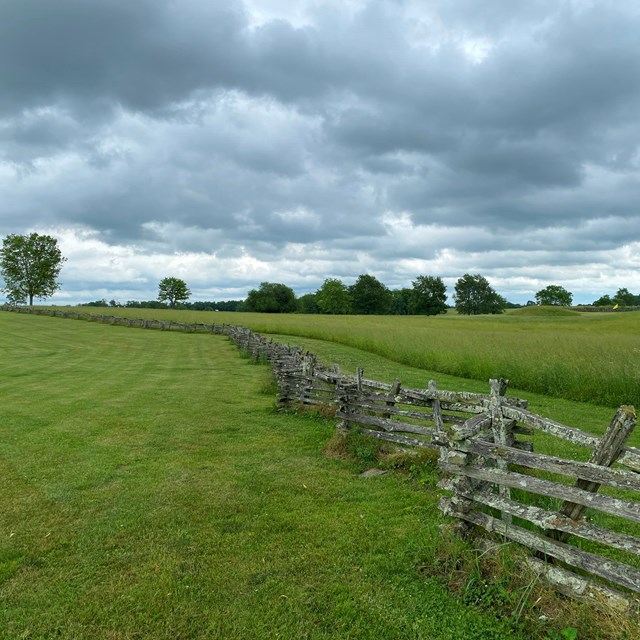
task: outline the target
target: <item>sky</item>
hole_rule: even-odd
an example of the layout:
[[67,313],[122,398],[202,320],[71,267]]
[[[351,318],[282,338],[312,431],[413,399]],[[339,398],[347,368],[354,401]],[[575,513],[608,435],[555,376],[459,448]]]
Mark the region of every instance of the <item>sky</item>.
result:
[[633,0],[58,0],[0,0],[0,236],[38,232],[56,236],[66,260],[52,304],[71,304],[107,298],[119,301],[156,299],[161,278],[184,278],[195,300],[240,299],[263,281],[286,283],[300,295],[315,291],[330,276],[351,285],[360,274],[372,274],[392,289],[406,287],[419,275],[442,276],[451,296],[456,279],[466,273],[481,273],[508,301],[524,303],[549,284],[559,284],[574,293],[574,302],[588,302],[623,287],[640,294],[640,4]]

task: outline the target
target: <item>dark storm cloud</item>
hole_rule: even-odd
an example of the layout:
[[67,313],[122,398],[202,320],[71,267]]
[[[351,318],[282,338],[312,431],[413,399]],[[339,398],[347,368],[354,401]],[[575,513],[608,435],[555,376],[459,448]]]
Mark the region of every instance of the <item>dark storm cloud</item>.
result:
[[[408,268],[460,269],[464,254],[475,264],[506,269],[508,260],[552,265],[539,251],[553,251],[559,265],[640,241],[637,204],[640,194],[640,64],[640,13],[634,2],[454,0],[433,2],[391,1],[306,3],[142,0],[5,0],[0,5],[0,219],[3,232],[39,227],[89,229],[111,248],[135,245],[137,254],[202,253],[262,261],[246,269],[289,269],[287,260],[298,263],[297,273],[342,274],[344,255],[353,254],[352,270],[383,265],[390,278],[404,277],[393,261],[410,261]],[[522,257],[506,253],[498,260],[492,249],[515,240]],[[318,247],[297,253],[289,246]]]
[[1,9],[0,34],[0,77],[4,78],[0,109],[9,112],[31,106],[61,102],[83,110],[92,108],[95,102],[103,100],[134,109],[152,109],[182,98],[198,87],[232,82],[245,61],[239,58],[235,41],[245,23],[241,7],[233,3],[202,3],[189,0],[177,3],[160,0],[138,0],[134,2],[123,0],[62,0],[54,2],[43,0],[5,0]]

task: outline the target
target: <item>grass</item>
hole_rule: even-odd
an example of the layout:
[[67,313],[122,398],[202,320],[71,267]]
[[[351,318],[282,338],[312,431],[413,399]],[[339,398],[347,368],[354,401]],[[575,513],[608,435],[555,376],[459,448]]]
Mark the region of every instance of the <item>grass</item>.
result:
[[513,387],[532,393],[613,407],[625,404],[640,405],[640,313],[580,313],[562,309],[536,308],[515,310],[501,316],[462,316],[451,314],[434,317],[407,316],[337,316],[278,314],[216,313],[124,308],[106,311],[128,316],[203,322],[224,322],[243,325],[259,332],[313,338],[356,348],[412,367],[485,382],[492,377],[508,377]]
[[[273,413],[273,391],[266,369],[238,359],[236,350],[219,337],[127,329],[67,320],[0,314],[0,344],[9,354],[0,382],[9,392],[2,422],[17,420],[0,448],[0,458],[12,462],[5,479],[0,469],[0,499],[10,508],[0,516],[0,602],[9,613],[0,608],[0,629],[7,627],[6,637],[182,637],[410,638],[493,637],[561,638],[562,626],[574,626],[591,638],[633,637],[638,630],[632,621],[602,618],[587,609],[563,602],[507,560],[480,563],[464,543],[442,532],[433,462],[390,454],[365,438],[335,447],[333,422],[304,415]],[[273,334],[276,338],[301,345],[349,371],[364,365],[367,376],[388,381],[398,376],[406,386],[424,387],[432,376],[441,388],[487,392],[487,383],[412,367],[337,342]],[[514,390],[510,393],[527,397],[534,411],[595,433],[602,433],[613,415],[613,410]],[[61,541],[51,541],[55,529],[45,523],[51,499],[56,508],[66,501],[76,509]],[[360,481],[356,473],[373,464],[401,472]],[[25,530],[38,525],[42,510],[46,517],[41,534],[29,538]],[[37,418],[31,405],[22,406],[26,390],[38,397]],[[43,505],[33,496],[24,507],[21,495],[51,493]],[[340,457],[328,459],[320,454],[328,445]],[[559,445],[536,441],[536,451]],[[42,590],[31,584],[34,579],[47,581]],[[559,452],[586,458],[586,451]],[[50,413],[35,432],[29,428]]]
[[447,558],[450,548],[439,527],[444,521],[437,509],[436,474],[425,471],[418,483],[405,473],[360,480],[356,463],[321,453],[335,430],[332,420],[274,412],[268,370],[241,358],[235,348],[222,337],[137,330],[61,319],[0,314],[2,412],[0,430],[0,638],[484,638],[546,638],[546,626],[514,619],[473,602],[446,588],[446,576],[435,558]]

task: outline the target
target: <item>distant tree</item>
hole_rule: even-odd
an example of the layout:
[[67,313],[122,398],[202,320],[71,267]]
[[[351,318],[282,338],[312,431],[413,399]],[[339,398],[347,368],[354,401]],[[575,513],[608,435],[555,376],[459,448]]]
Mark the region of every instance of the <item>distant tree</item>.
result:
[[2,249],[0,249],[0,273],[4,281],[4,290],[10,302],[33,304],[34,297],[41,299],[49,297],[59,289],[57,279],[63,264],[66,260],[62,255],[55,238],[50,236],[32,233],[28,235],[20,235],[12,234],[4,238]]
[[347,314],[351,312],[352,305],[351,294],[348,287],[340,280],[335,278],[326,278],[316,294],[316,301],[321,313],[328,314]]
[[413,290],[409,288],[403,288],[398,290],[392,290],[392,304],[389,313],[392,315],[408,315],[412,313],[411,309],[411,305]]
[[615,303],[613,301],[609,295],[603,295],[598,299],[593,302],[592,305],[598,307],[605,307],[614,306]]
[[288,313],[295,312],[296,308],[296,297],[294,291],[284,284],[278,283],[263,282],[258,289],[251,290],[245,302],[245,310],[250,311],[268,313]]
[[316,314],[320,313],[320,309],[318,305],[316,294],[310,293],[300,296],[297,301],[297,312],[305,314]]
[[167,308],[167,304],[158,300],[142,301],[128,300],[124,306],[130,308],[144,308],[159,309],[163,309]]
[[415,314],[428,315],[437,315],[446,312],[447,307],[446,302],[446,286],[441,277],[427,276],[419,276],[412,283],[413,287],[411,305],[411,312]]
[[636,296],[630,292],[627,288],[620,288],[616,293],[613,299],[613,305],[617,304],[620,306],[633,306],[636,302]]
[[82,303],[77,306],[99,307],[107,307],[108,303],[105,298],[100,300],[98,300],[86,303]]
[[535,293],[536,302],[540,305],[570,306],[573,298],[572,294],[563,287],[558,285],[549,285],[545,288]]
[[190,303],[188,302],[184,302],[177,305],[177,307],[181,309],[185,309],[201,311],[212,311],[216,310],[216,303],[212,301],[195,301]]
[[244,305],[244,300],[229,300],[227,301],[221,301],[215,303],[215,309],[219,311],[228,311],[235,312],[240,310]]
[[497,314],[503,312],[507,301],[495,291],[484,277],[479,274],[466,274],[456,281],[454,298],[456,308],[458,313],[466,315],[489,314]]
[[166,277],[159,282],[159,289],[158,300],[162,302],[168,302],[170,307],[175,307],[176,303],[179,302],[188,300],[191,294],[185,281],[181,279],[173,277]]
[[373,276],[367,274],[363,274],[358,277],[354,285],[349,288],[352,300],[352,309],[354,314],[373,315],[381,315],[388,314],[391,307],[392,299],[392,295],[390,291],[386,286]]

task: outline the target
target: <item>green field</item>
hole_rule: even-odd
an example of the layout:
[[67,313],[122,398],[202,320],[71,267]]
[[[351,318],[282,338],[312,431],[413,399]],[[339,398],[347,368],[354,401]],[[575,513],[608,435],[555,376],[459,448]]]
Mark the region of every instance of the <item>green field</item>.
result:
[[494,376],[510,379],[512,387],[525,391],[611,407],[627,404],[640,405],[640,313],[578,313],[550,308],[521,309],[499,316],[460,316],[449,314],[433,317],[411,316],[338,316],[279,314],[218,313],[117,308],[105,309],[104,313],[140,317],[200,322],[225,322],[249,327],[259,332],[314,338],[357,348],[409,366],[485,382]]
[[332,421],[274,412],[269,368],[250,364],[225,337],[138,330],[52,318],[2,313],[0,317],[2,411],[0,453],[0,638],[527,638],[520,625],[470,605],[462,605],[434,568],[441,544],[434,476],[422,475],[422,484],[400,474],[361,480],[356,463],[327,457],[321,452],[335,429]]
[[[0,638],[558,638],[563,625],[574,624],[584,638],[613,637],[608,626],[599,631],[586,607],[562,608],[531,582],[515,583],[508,563],[488,576],[477,571],[457,576],[461,565],[473,563],[467,548],[440,528],[449,521],[438,512],[437,470],[429,465],[367,479],[357,476],[367,458],[366,443],[360,443],[359,461],[325,456],[335,425],[331,419],[274,411],[274,392],[268,368],[251,364],[222,336],[139,330],[63,319],[1,313],[0,328],[2,410],[0,434]],[[201,322],[228,321],[286,333],[336,330],[335,342],[310,338],[290,339],[349,369],[362,364],[370,376],[420,386],[435,375],[441,388],[486,390],[486,382],[462,379],[413,367],[344,344],[360,325],[384,343],[384,318],[330,318],[147,311],[147,317],[167,316]],[[606,427],[612,409],[529,395],[535,410],[598,434]],[[475,320],[454,318],[395,319],[395,335],[423,326],[435,327]],[[140,317],[141,310],[116,309],[117,314]]]

